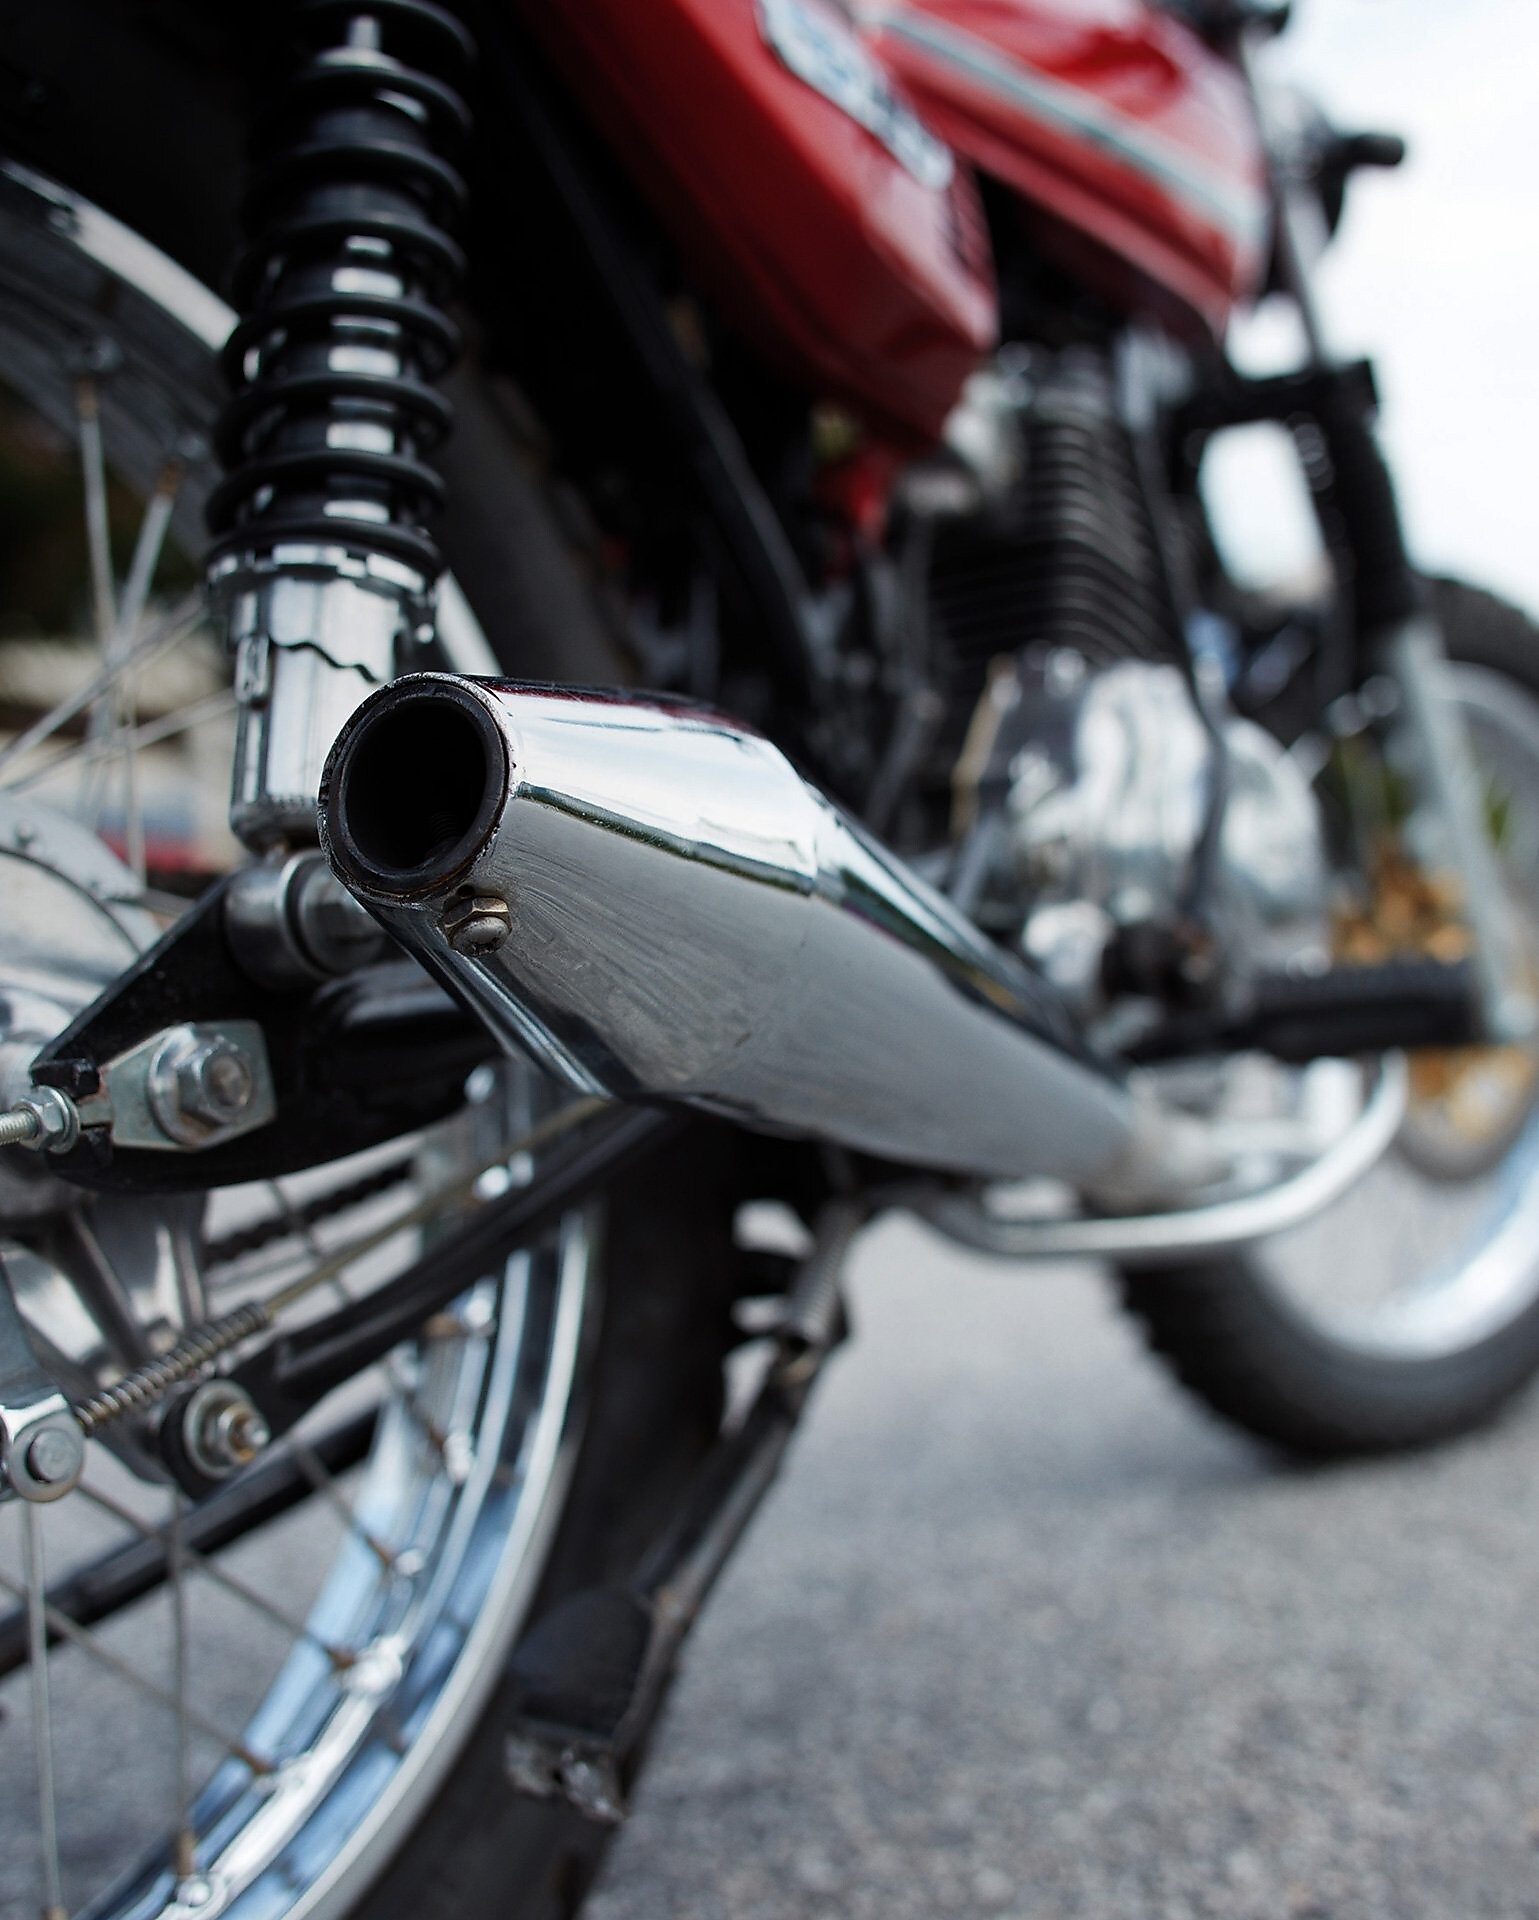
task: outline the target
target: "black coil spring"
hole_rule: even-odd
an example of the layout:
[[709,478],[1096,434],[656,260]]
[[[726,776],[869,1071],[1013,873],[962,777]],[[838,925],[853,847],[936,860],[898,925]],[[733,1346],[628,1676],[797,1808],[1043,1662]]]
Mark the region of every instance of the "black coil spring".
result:
[[461,23],[431,0],[305,0],[297,15],[306,50],[262,132],[245,218],[251,241],[234,270],[234,296],[241,318],[224,349],[223,368],[232,391],[215,442],[225,473],[207,509],[216,554],[268,552],[279,542],[319,543],[390,555],[431,580],[442,567],[436,544],[423,523],[443,501],[443,484],[428,457],[450,427],[450,409],[433,385],[458,353],[458,333],[443,309],[462,279],[465,263],[458,241],[467,190],[455,163],[469,132],[469,111],[457,85],[475,52]]

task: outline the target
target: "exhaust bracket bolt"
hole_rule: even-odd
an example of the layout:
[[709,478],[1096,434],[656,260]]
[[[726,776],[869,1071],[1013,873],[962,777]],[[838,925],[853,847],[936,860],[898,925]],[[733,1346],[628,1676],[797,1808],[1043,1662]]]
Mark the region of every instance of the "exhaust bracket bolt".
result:
[[508,902],[498,895],[459,895],[446,906],[440,922],[440,931],[454,952],[469,957],[483,956],[500,950],[512,933],[512,915]]

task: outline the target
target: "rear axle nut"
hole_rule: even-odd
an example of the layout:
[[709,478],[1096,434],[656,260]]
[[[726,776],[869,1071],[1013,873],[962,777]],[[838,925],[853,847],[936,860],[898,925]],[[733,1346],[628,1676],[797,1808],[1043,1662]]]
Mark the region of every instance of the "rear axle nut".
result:
[[257,1085],[251,1061],[236,1043],[222,1036],[203,1036],[184,1030],[174,1033],[151,1064],[147,1084],[148,1101],[155,1118],[170,1139],[199,1145],[240,1121],[252,1104]]

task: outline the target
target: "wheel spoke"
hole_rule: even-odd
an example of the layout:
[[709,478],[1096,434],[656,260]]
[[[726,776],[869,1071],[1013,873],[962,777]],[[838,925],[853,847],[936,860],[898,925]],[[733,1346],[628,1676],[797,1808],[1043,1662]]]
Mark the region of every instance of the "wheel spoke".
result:
[[99,645],[106,651],[116,622],[105,465],[97,384],[94,376],[86,372],[77,379],[75,387],[77,436],[84,489],[85,517],[95,632]]
[[[235,1578],[208,1556],[236,1544],[314,1497],[314,1487],[292,1459],[278,1454],[228,1484],[189,1513],[187,1530],[189,1561],[226,1581]],[[98,1626],[162,1587],[169,1576],[164,1538],[150,1527],[151,1538],[121,1543],[75,1568],[53,1587],[51,1603],[81,1626]],[[376,1411],[372,1409],[350,1417],[317,1439],[315,1447],[333,1471],[347,1471],[365,1456],[374,1431]],[[0,1616],[0,1681],[28,1664],[27,1609],[21,1605]],[[342,1649],[330,1649],[333,1658],[349,1659]]]
[[330,1505],[349,1533],[363,1544],[379,1561],[386,1571],[394,1572],[399,1556],[391,1547],[363,1526],[340,1486],[319,1457],[306,1443],[290,1435],[283,1445],[319,1496]]
[[98,1489],[83,1484],[76,1489],[77,1494],[136,1533],[143,1541],[162,1544],[167,1548],[168,1579],[174,1578],[172,1567],[175,1561],[239,1601],[283,1632],[314,1644],[339,1670],[353,1664],[353,1655],[316,1635],[307,1623],[190,1545],[184,1520],[178,1515],[175,1523],[159,1528],[133,1514],[131,1510]]
[[26,1503],[23,1510],[25,1590],[24,1599],[27,1612],[32,1731],[38,1803],[41,1899],[42,1920],[65,1920],[59,1847],[47,1646],[49,1626],[46,1616],[45,1570],[39,1511],[34,1504]]
[[[128,1661],[103,1645],[95,1636],[59,1610],[45,1602],[41,1606],[41,1621],[48,1637],[63,1640],[78,1648],[85,1656],[123,1681],[132,1689],[174,1714],[179,1710],[174,1694],[146,1678]],[[242,1741],[229,1735],[188,1703],[185,1714],[190,1725],[259,1777],[272,1773],[272,1763],[258,1755]],[[0,1587],[18,1601],[28,1602],[28,1589],[0,1571]],[[30,1663],[35,1670],[38,1663],[35,1658]]]
[[73,770],[122,755],[132,755],[140,750],[180,736],[234,713],[237,704],[233,693],[220,692],[152,720],[119,728],[88,744],[60,748],[44,762],[1,785],[6,792],[22,792],[62,770]]
[[0,772],[47,740],[109,690],[118,674],[132,668],[143,670],[152,661],[189,637],[202,621],[204,609],[201,591],[193,590],[180,598],[159,620],[145,627],[128,649],[118,667],[103,668],[0,750]]
[[144,827],[135,729],[136,701],[132,677],[121,671],[122,661],[140,631],[171,519],[183,469],[175,459],[165,464],[146,505],[116,621],[104,651],[104,665],[115,671],[113,690],[93,710],[88,738],[94,739],[115,727],[127,729],[123,772],[126,852],[128,864],[142,885],[144,880]]

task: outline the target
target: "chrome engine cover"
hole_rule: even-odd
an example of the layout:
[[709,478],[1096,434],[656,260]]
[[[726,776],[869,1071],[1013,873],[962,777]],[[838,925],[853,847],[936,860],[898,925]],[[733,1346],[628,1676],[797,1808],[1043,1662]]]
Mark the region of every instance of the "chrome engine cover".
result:
[[[1118,926],[1170,918],[1181,896],[1204,825],[1210,793],[1212,742],[1196,711],[1184,674],[1175,666],[1129,661],[1092,673],[1076,655],[1056,653],[1026,679],[1025,745],[1011,764],[1008,809],[1017,874],[1033,905],[1023,937],[1028,951],[1063,985],[1074,985]],[[1229,780],[1214,903],[1221,934],[1256,965],[1272,964],[1317,946],[1325,931],[1329,875],[1318,810],[1308,780],[1280,745],[1256,724],[1233,716],[1224,724]]]

